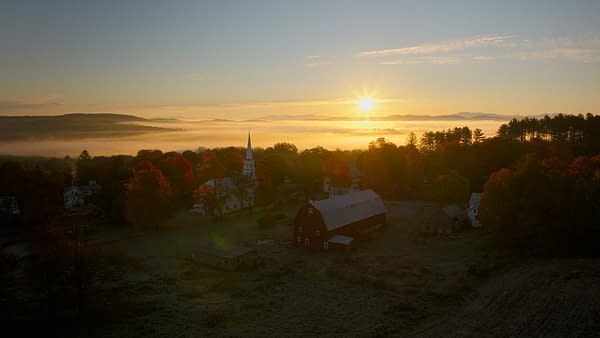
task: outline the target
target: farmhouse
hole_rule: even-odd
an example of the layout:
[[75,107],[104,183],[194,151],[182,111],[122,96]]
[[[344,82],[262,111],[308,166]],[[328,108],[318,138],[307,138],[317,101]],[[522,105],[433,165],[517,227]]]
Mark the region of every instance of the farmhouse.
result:
[[74,206],[66,210],[63,221],[64,230],[67,235],[71,235],[75,232],[80,231],[84,234],[88,232],[96,223],[102,219],[104,215],[102,210],[92,203]]
[[314,250],[345,249],[350,248],[353,242],[385,225],[387,211],[381,197],[371,190],[363,190],[331,198],[317,201],[310,201],[299,209],[293,224],[293,242],[298,246]]
[[85,199],[95,193],[99,191],[102,187],[93,180],[88,182],[88,185],[72,186],[65,188],[64,197],[64,203],[65,209],[69,209],[74,207],[81,206],[85,204]]

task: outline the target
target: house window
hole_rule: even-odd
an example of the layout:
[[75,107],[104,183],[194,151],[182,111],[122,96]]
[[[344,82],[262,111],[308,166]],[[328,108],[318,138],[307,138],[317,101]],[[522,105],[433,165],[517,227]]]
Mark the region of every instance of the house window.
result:
[[315,232],[315,237],[320,237],[320,232],[321,231],[317,230]]
[[303,231],[303,227],[299,226],[301,227],[298,227],[298,233],[302,233]]
[[297,236],[297,242],[300,242],[298,243],[302,242],[302,237],[301,236]]
[[328,243],[329,242],[325,241],[323,243],[323,248],[324,250],[328,250]]

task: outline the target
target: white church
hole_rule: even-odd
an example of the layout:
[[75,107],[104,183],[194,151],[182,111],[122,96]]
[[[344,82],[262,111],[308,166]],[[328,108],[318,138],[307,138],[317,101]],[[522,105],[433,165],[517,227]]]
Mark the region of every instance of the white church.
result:
[[[248,133],[247,147],[242,172],[243,177],[247,178],[247,184],[243,185],[236,184],[235,179],[231,177],[227,177],[207,180],[203,185],[211,186],[215,191],[218,197],[224,199],[220,213],[225,214],[251,207],[254,203],[254,190],[256,186],[256,179],[255,164],[254,160],[250,133]],[[204,209],[202,204],[195,204],[192,210],[196,213],[204,215]],[[245,186],[246,192],[240,192],[240,186]],[[244,195],[244,198],[239,198]]]

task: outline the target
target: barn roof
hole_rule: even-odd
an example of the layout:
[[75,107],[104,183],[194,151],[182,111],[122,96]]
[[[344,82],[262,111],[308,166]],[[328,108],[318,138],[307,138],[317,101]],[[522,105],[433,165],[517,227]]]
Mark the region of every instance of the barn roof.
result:
[[320,212],[326,227],[330,231],[344,226],[379,214],[386,213],[386,209],[382,200],[375,192],[370,190],[359,191],[322,200],[309,202],[312,206]]

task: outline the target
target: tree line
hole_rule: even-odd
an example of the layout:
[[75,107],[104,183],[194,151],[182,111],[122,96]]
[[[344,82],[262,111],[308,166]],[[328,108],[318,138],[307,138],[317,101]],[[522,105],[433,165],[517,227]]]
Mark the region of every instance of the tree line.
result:
[[[600,117],[593,115],[558,115],[540,120],[533,118],[510,121],[499,128],[496,136],[488,137],[478,129],[472,130],[466,126],[426,132],[419,137],[411,132],[406,143],[399,145],[383,138],[374,139],[365,150],[329,150],[319,147],[299,151],[295,145],[284,142],[276,143],[271,147],[254,149],[258,184],[253,194],[256,205],[268,205],[279,202],[292,194],[305,199],[323,198],[323,176],[329,176],[334,186],[347,186],[351,184],[352,166],[360,170],[362,188],[371,188],[387,199],[420,199],[437,201],[441,203],[466,203],[471,192],[484,192],[484,187],[494,174],[504,169],[516,170],[533,154],[541,161],[555,158],[569,164],[581,156],[592,158],[600,153],[598,138]],[[20,222],[24,225],[40,224],[63,212],[62,187],[94,180],[103,188],[89,200],[104,210],[108,222],[115,224],[131,224],[143,227],[155,227],[178,211],[188,209],[195,203],[202,202],[211,203],[210,199],[216,196],[197,191],[206,181],[230,176],[238,187],[236,194],[244,194],[247,183],[240,179],[245,151],[243,147],[225,147],[210,149],[202,148],[180,152],[163,152],[159,150],[140,150],[137,155],[93,156],[85,150],[76,158],[6,161],[0,165],[0,194],[16,196],[23,211]],[[242,200],[249,196],[238,196]]]

